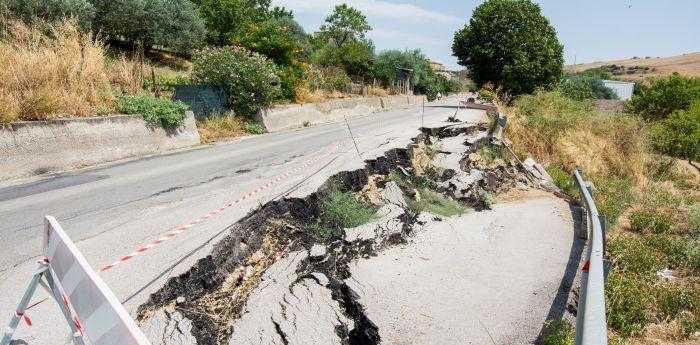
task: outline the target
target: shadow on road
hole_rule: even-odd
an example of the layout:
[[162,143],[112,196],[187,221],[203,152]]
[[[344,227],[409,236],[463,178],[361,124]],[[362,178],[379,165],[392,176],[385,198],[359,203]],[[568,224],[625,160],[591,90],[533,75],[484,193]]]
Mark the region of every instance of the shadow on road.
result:
[[[581,258],[586,241],[579,238],[578,234],[580,230],[585,231],[585,227],[584,212],[582,208],[569,202],[569,207],[574,224],[573,239],[566,268],[558,289],[557,294],[551,305],[545,320],[548,321],[557,320],[561,320],[566,309],[571,289],[577,274]],[[542,340],[546,329],[546,323],[542,327],[534,344],[542,344]]]

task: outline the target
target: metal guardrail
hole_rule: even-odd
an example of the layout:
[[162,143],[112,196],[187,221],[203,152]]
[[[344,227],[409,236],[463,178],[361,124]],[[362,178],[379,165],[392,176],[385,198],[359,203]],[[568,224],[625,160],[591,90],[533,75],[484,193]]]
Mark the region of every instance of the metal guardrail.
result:
[[605,265],[604,261],[605,239],[604,226],[606,222],[604,216],[599,214],[593,198],[592,184],[584,180],[581,172],[577,169],[574,173],[574,178],[580,190],[582,200],[586,210],[587,220],[587,227],[580,237],[590,239],[586,255],[586,260],[581,273],[581,287],[577,312],[575,345],[599,345],[608,344],[605,305]]

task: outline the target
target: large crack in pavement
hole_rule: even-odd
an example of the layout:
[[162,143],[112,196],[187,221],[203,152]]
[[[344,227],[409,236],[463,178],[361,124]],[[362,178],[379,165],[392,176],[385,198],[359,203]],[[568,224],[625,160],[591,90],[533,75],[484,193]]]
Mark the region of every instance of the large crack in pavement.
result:
[[[144,304],[139,307],[138,318],[151,339],[161,339],[161,343],[233,344],[246,343],[277,344],[378,344],[382,341],[378,326],[368,316],[355,288],[362,285],[354,282],[349,265],[353,261],[378,255],[382,250],[409,241],[413,233],[427,222],[442,221],[442,216],[417,211],[411,205],[422,198],[418,186],[477,211],[490,209],[494,195],[516,187],[533,187],[521,166],[501,155],[481,157],[486,151],[499,149],[490,144],[489,129],[483,124],[456,123],[435,128],[424,128],[408,147],[386,151],[383,156],[367,161],[363,169],[341,172],[332,176],[315,192],[304,198],[287,198],[266,203],[229,228],[228,235],[215,246],[211,254],[201,259],[187,272],[171,279]],[[345,229],[333,236],[321,238],[308,229],[319,220],[321,203],[332,191],[349,192],[377,206],[377,219],[355,228]]]

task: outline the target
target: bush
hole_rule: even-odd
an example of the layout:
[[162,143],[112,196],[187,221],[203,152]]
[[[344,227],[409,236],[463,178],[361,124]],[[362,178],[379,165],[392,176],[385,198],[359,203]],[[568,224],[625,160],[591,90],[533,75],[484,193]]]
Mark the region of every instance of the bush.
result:
[[639,335],[650,321],[651,317],[647,307],[652,301],[649,292],[649,288],[643,279],[633,276],[623,275],[614,270],[610,275],[606,283],[605,295],[606,299],[608,326],[626,337],[635,335]]
[[565,171],[561,167],[554,165],[549,165],[546,169],[547,173],[551,176],[555,185],[565,194],[573,198],[577,197],[579,193],[578,189],[571,174]]
[[52,23],[61,22],[67,19],[72,18],[76,19],[82,28],[89,28],[95,15],[95,9],[89,0],[44,0],[40,1],[14,0],[0,0],[0,19],[4,16],[8,18],[20,20],[29,25],[42,24],[46,22]]
[[558,81],[561,76],[563,67],[563,47],[558,41],[555,30],[549,22],[541,13],[540,7],[529,0],[487,0],[475,9],[469,24],[455,34],[452,49],[460,64],[469,69],[471,78],[480,86],[491,81],[496,88],[515,95],[532,92],[539,87],[549,87]]
[[630,220],[631,230],[642,233],[650,232],[659,234],[660,233],[666,233],[670,231],[671,227],[671,220],[665,215],[661,213],[652,211],[636,211],[630,215]]
[[266,131],[264,126],[259,123],[255,122],[247,122],[245,125],[245,131],[251,134],[255,134],[259,135],[260,134],[264,134]]
[[313,66],[309,74],[309,87],[313,90],[335,91],[339,91],[343,92],[347,90],[351,84],[351,80],[345,72],[343,68],[331,66],[318,68],[318,67]]
[[617,99],[617,96],[613,90],[604,85],[601,79],[583,76],[572,76],[563,78],[559,84],[558,88],[563,95],[581,101],[588,99]]
[[135,96],[124,96],[119,99],[118,106],[118,110],[125,114],[141,114],[148,123],[154,126],[160,126],[167,129],[177,128],[182,124],[185,118],[185,112],[188,108],[184,103],[177,101],[172,101],[168,99],[156,98],[149,95],[139,95]]
[[429,75],[432,71],[426,56],[418,49],[413,50],[390,50],[384,51],[377,55],[373,68],[373,76],[380,81],[386,86],[391,86],[396,80],[397,73],[396,68],[398,67],[410,69],[414,72],[411,73],[411,80],[414,85],[422,83]]
[[615,260],[616,270],[626,274],[643,275],[651,275],[663,266],[662,259],[659,253],[641,239],[626,235],[621,235],[613,237],[609,242],[608,249],[610,254]]
[[676,284],[669,284],[671,285],[657,287],[655,295],[659,309],[659,315],[661,319],[669,320],[677,317],[684,311],[692,311],[697,308],[700,308],[700,295],[696,292],[694,296],[693,292],[687,287]]
[[634,190],[632,180],[613,176],[611,177],[594,179],[595,187],[597,191],[594,195],[599,211],[606,216],[608,220],[611,224],[615,224],[624,211],[637,199]]
[[675,111],[688,109],[693,101],[700,99],[700,78],[688,78],[675,73],[666,78],[651,79],[649,85],[641,85],[629,103],[630,108],[635,112],[644,118],[650,120],[658,120],[663,119]]
[[670,116],[654,124],[651,130],[651,139],[653,147],[659,152],[689,160],[700,160],[700,97],[689,106],[687,110],[676,110],[672,112]]
[[0,71],[0,122],[10,122],[20,120],[40,120],[66,115],[81,116],[92,115],[99,109],[111,110],[115,106],[106,65],[105,50],[101,41],[82,31],[73,20],[48,27],[48,31],[34,27],[30,28],[18,22],[11,23],[6,35],[0,39],[0,66],[4,66]]
[[192,79],[197,83],[224,85],[228,87],[230,94],[230,103],[236,115],[253,115],[262,107],[268,106],[281,95],[280,80],[277,74],[277,70],[274,64],[266,58],[260,55],[238,47],[223,47],[221,48],[207,48],[196,53],[193,58]]

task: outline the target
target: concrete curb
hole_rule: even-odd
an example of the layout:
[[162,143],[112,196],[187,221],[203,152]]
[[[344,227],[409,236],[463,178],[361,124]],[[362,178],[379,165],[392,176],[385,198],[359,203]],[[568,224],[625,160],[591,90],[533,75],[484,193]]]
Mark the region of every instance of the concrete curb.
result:
[[0,167],[0,180],[24,177],[52,172],[69,170],[132,157],[138,157],[191,147],[199,144],[200,140],[193,113],[188,111],[183,125],[174,131],[148,125],[140,115],[116,115],[101,117],[79,118],[69,118],[41,121],[19,122],[6,125],[0,127]]
[[421,103],[425,96],[401,95],[382,97],[365,97],[336,99],[318,103],[282,105],[264,109],[258,112],[254,118],[264,126],[268,132],[274,132],[332,122],[340,122],[346,117],[353,117],[417,105]]

